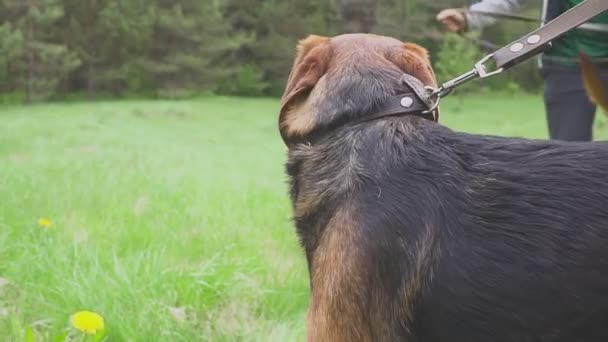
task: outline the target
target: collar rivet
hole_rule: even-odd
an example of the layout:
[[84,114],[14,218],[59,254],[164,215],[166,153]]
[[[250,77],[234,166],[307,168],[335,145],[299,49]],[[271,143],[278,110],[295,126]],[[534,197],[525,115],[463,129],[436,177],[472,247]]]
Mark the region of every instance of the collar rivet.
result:
[[401,106],[405,108],[407,108],[411,107],[414,101],[413,100],[411,97],[403,97],[400,102]]

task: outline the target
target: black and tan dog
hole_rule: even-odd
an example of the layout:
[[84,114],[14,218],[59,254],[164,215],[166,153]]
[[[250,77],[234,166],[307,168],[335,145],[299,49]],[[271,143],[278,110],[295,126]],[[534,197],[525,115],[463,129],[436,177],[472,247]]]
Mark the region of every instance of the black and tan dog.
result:
[[472,135],[455,132],[439,124],[414,116],[399,116],[352,124],[356,120],[374,113],[379,103],[403,90],[399,80],[403,73],[415,76],[428,86],[436,85],[424,48],[375,35],[346,35],[330,38],[312,36],[302,41],[280,106],[280,132],[289,149],[288,166],[295,223],[309,263],[311,298],[307,326],[308,341],[608,341],[608,145],[596,143],[564,143]]

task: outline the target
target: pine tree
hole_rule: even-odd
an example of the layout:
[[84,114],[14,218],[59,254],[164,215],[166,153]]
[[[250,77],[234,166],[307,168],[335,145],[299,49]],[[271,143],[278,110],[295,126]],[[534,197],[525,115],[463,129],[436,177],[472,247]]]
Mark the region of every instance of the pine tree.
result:
[[23,51],[23,36],[21,31],[14,29],[10,22],[0,25],[0,51],[2,52],[0,55],[0,93],[7,93],[15,91],[16,87],[15,83],[12,79],[13,74],[12,65],[14,65],[18,57],[22,55]]
[[73,53],[53,35],[53,26],[56,21],[63,16],[63,8],[59,0],[5,0],[3,6],[16,31],[13,35],[22,37],[23,46],[14,62],[15,71],[23,76],[19,78],[26,95],[26,102],[29,103],[35,100],[47,98],[55,93],[60,83],[80,62],[74,53]]
[[145,53],[152,36],[152,29],[154,22],[154,7],[149,0],[107,0],[103,1],[93,0],[62,0],[66,9],[66,14],[61,20],[58,26],[62,29],[62,35],[69,46],[75,51],[82,62],[82,66],[72,75],[70,85],[72,89],[85,89],[90,97],[96,96],[98,92],[109,93],[119,95],[128,90],[141,91],[145,88],[145,79],[137,67],[139,58]]
[[105,8],[99,14],[99,28],[104,34],[106,44],[102,52],[104,62],[102,63],[103,71],[100,80],[114,95],[118,95],[125,91],[136,92],[142,92],[151,88],[147,76],[140,63],[142,58],[146,53],[154,39],[153,32],[156,14],[155,8],[150,0],[110,0]]
[[258,81],[263,88],[257,90],[269,95],[281,95],[288,74],[292,64],[297,42],[310,34],[332,35],[341,31],[337,26],[337,16],[335,7],[331,1],[323,0],[266,0],[261,2],[256,0],[226,0],[224,10],[224,16],[234,30],[252,38],[241,45],[236,56],[236,65],[242,66],[245,73],[255,71],[256,77],[249,77],[252,82]]
[[154,83],[157,87],[160,95],[172,97],[187,95],[194,92],[213,90],[220,81],[226,78],[233,72],[232,68],[222,62],[222,58],[240,45],[240,39],[230,34],[230,27],[223,21],[218,7],[213,1],[184,0],[179,2],[162,0],[157,0],[156,19],[153,32],[154,38],[143,63],[144,70],[149,73]]

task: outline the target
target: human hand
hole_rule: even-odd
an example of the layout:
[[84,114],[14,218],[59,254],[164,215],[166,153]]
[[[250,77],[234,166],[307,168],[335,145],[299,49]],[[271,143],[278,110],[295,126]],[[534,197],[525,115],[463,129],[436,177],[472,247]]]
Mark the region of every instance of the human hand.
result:
[[457,9],[445,9],[438,14],[436,18],[446,29],[452,32],[458,32],[464,30],[466,27],[466,18],[464,14],[461,10]]

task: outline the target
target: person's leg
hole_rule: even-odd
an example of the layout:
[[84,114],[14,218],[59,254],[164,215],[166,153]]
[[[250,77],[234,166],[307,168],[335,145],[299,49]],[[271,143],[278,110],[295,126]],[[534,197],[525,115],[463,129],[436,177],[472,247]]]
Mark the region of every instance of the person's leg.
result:
[[581,73],[579,68],[571,68],[555,66],[546,66],[543,71],[545,83],[544,98],[550,139],[569,141],[591,141],[596,108],[590,101],[583,84]]

